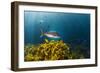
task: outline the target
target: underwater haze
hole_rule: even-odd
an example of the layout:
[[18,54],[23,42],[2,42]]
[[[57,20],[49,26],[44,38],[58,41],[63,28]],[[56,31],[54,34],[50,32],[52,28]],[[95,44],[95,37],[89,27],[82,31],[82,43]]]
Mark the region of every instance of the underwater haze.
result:
[[[70,49],[75,52],[77,48],[79,48],[81,49],[76,52],[81,51],[80,54],[82,51],[85,56],[85,58],[90,58],[90,14],[78,13],[71,13],[55,12],[35,11],[24,11],[24,43],[25,45],[30,44],[38,44],[43,43],[43,41],[46,37],[47,36],[54,36],[54,38],[56,37],[58,38],[59,36],[64,43],[68,43],[70,47]],[[42,32],[43,32],[46,36],[44,36],[41,37]],[[41,33],[41,29],[42,31]]]

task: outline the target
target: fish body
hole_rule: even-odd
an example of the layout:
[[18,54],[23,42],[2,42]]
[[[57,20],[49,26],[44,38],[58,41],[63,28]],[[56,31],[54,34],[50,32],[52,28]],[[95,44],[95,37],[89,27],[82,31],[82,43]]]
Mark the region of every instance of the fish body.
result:
[[45,36],[53,38],[60,38],[60,36],[57,36],[59,35],[55,32],[48,32],[43,34],[45,35]]
[[48,39],[49,40],[61,40],[61,38],[56,31],[51,31],[43,33],[42,31],[41,36],[42,37],[44,37]]

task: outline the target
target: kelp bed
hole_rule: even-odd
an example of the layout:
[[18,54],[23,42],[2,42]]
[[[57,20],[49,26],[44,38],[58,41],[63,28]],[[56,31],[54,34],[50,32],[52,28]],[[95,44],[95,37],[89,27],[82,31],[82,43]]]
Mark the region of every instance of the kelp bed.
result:
[[44,42],[45,43],[43,43],[36,45],[29,44],[25,46],[24,51],[24,60],[27,61],[37,61],[52,60],[57,60],[72,59],[77,59],[84,58],[84,55],[79,52],[80,53],[73,51],[71,51],[70,46],[71,45],[64,43],[62,40],[58,41],[53,41],[55,40],[48,41],[46,38]]

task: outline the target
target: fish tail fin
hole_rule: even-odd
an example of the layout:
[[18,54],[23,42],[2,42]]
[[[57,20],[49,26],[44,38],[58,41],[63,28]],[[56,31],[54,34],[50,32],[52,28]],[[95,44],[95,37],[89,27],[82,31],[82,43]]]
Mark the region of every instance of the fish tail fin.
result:
[[42,29],[41,30],[40,29],[41,33],[40,37],[43,37],[44,33]]

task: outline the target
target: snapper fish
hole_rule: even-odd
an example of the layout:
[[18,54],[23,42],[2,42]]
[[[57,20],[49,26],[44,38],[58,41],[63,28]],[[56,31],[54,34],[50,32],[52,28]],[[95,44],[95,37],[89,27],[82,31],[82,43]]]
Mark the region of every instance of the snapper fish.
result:
[[56,38],[54,39],[58,38],[61,38],[57,32],[55,31],[43,32],[41,29],[41,36],[39,37],[47,36],[45,37],[52,38]]
[[[47,31],[50,27],[51,26],[47,26],[46,30],[45,28],[46,32],[43,31],[43,27],[42,30],[40,26],[40,31],[41,33],[40,38],[42,38],[43,37],[48,39],[49,40],[61,40],[61,38],[57,32],[55,31]],[[41,20],[40,23],[42,27],[42,23],[45,21]]]

